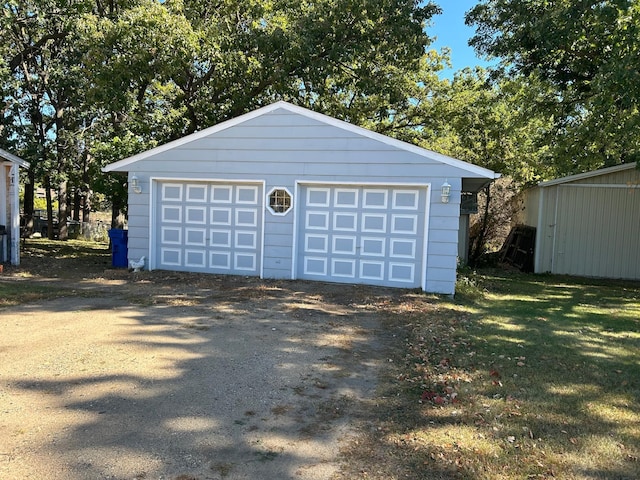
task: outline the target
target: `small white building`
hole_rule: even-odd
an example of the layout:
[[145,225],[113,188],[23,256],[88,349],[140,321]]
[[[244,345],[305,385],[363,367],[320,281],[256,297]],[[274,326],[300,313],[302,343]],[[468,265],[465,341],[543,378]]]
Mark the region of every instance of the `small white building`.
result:
[[285,102],[279,102],[104,167],[104,172],[129,172],[128,259],[148,258],[145,268],[257,276],[265,278],[302,279],[415,288],[446,294],[454,294],[459,246],[459,233],[466,234],[467,215],[460,216],[461,192],[475,192],[499,176],[489,170],[409,144]]
[[20,261],[20,224],[19,189],[19,167],[28,168],[29,164],[25,161],[10,153],[0,149],[0,263],[9,262],[14,265],[19,265]]
[[633,164],[625,164],[544,182],[524,193],[524,212],[519,222],[536,228],[534,271],[540,273],[566,274],[577,276],[640,280],[640,170]]

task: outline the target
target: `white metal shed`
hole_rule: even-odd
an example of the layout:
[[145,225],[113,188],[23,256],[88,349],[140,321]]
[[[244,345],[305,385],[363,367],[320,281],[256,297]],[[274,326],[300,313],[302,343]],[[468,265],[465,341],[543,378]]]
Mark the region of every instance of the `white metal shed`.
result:
[[633,162],[544,182],[526,192],[522,223],[536,228],[536,241],[534,267],[536,273],[546,272],[591,277],[630,279],[640,279],[640,171]]
[[[105,167],[104,172],[129,172],[128,254],[130,259],[148,258],[146,268],[259,276],[264,278],[303,279],[412,288],[447,294],[454,294],[459,240],[461,190],[476,191],[498,176],[495,172],[406,143],[285,102],[279,102]],[[442,201],[443,185],[451,187],[450,195]]]
[[20,221],[19,198],[19,168],[29,168],[29,163],[10,153],[0,149],[0,263],[9,261],[11,264],[19,265],[20,261]]

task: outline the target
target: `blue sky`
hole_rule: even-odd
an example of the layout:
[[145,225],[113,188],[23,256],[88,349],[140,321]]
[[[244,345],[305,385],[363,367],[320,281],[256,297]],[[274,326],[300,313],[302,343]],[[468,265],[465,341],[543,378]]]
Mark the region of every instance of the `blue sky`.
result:
[[468,40],[474,33],[474,29],[465,25],[464,20],[465,13],[471,9],[477,4],[479,0],[435,0],[442,9],[443,13],[432,18],[432,25],[426,29],[429,36],[438,38],[429,47],[438,50],[446,46],[451,48],[451,61],[454,68],[442,71],[441,78],[452,78],[453,73],[468,66],[472,67],[477,65],[486,66],[490,64],[477,57],[473,49],[468,44]]

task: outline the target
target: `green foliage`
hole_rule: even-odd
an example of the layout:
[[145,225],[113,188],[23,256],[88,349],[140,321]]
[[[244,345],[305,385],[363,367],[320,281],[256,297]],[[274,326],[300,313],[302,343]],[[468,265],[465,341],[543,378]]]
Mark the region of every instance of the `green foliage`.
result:
[[523,85],[515,81],[492,82],[487,71],[481,68],[462,70],[455,75],[452,82],[442,82],[432,96],[421,140],[423,145],[437,151],[493,170],[509,176],[521,183],[531,183],[540,179],[540,154],[536,142],[540,131],[548,127],[544,119],[530,115],[522,106]]
[[378,126],[392,133],[397,128],[412,128],[411,122],[401,123],[423,92],[418,83],[438,68],[442,57],[429,52],[429,61],[423,61],[430,39],[423,28],[440,9],[431,2],[419,4],[412,0],[322,0],[315,2],[268,1],[235,1],[123,0],[108,2],[53,0],[13,0],[0,6],[0,88],[8,106],[1,123],[14,143],[14,150],[31,163],[35,180],[50,178],[53,183],[66,182],[88,195],[93,190],[109,195],[118,206],[126,204],[124,179],[104,179],[100,169],[104,164],[231,118],[281,98],[366,126]]
[[554,174],[571,173],[640,159],[640,72],[636,66],[640,51],[640,3],[630,0],[588,0],[579,2],[535,0],[483,0],[467,14],[467,23],[477,27],[477,33],[471,42],[480,53],[502,59],[502,75],[520,79],[528,90],[529,103],[537,113],[553,120],[554,124],[537,145],[541,148],[548,145],[546,162],[553,165]]
[[[34,209],[35,211],[39,210],[45,212],[46,212],[47,207],[45,198],[37,197],[35,198],[34,199]],[[53,203],[53,208],[56,209],[58,208],[57,201],[51,203]]]

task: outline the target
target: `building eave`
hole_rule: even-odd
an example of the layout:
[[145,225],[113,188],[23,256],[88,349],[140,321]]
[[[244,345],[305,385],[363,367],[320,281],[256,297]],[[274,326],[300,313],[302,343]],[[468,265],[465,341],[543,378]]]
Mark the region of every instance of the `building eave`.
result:
[[14,155],[2,149],[0,149],[0,158],[10,162],[18,165],[23,168],[29,168],[30,164],[29,163]]
[[568,176],[539,183],[538,186],[542,188],[587,179],[599,176],[632,169],[636,168],[636,163],[627,163],[583,173]]

